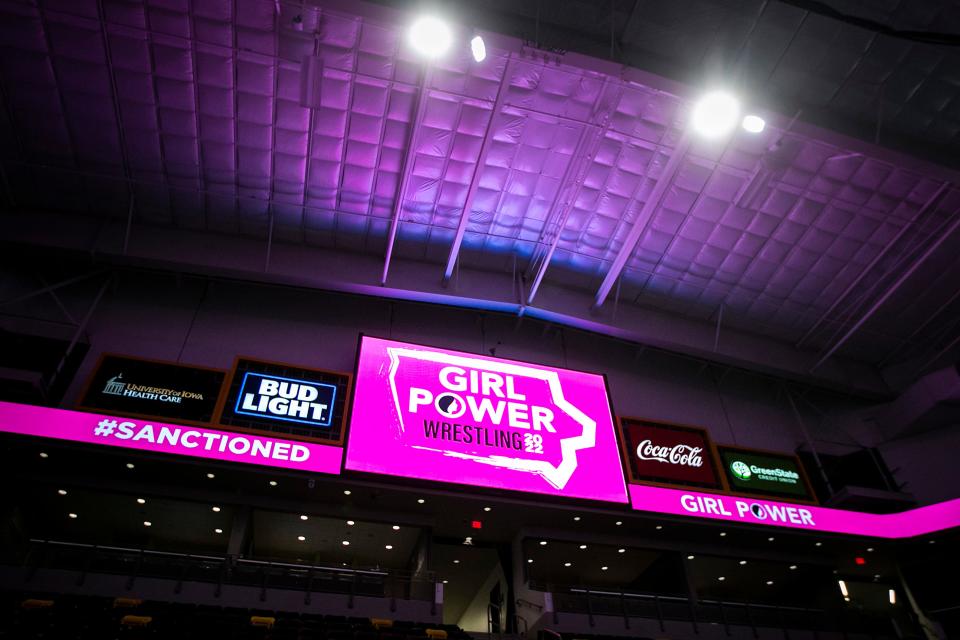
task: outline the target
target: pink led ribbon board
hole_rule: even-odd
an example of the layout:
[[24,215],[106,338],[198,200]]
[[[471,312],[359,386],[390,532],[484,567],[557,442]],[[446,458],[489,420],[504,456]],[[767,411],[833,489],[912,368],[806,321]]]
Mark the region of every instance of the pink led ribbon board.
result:
[[626,490],[604,378],[598,375],[368,337],[362,337],[358,362],[345,468],[374,473],[476,486],[613,502],[627,502]]
[[152,421],[136,420],[100,414],[78,412],[4,402],[0,402],[0,431],[18,434],[161,453],[168,453],[208,459],[331,474],[340,474],[342,449],[337,447],[194,427],[189,427]]
[[847,534],[880,538],[908,538],[960,526],[960,498],[898,513],[886,514],[875,514],[780,502],[759,499],[631,484],[629,488],[632,507],[636,510],[683,516],[690,516],[712,520],[792,528],[818,532]]

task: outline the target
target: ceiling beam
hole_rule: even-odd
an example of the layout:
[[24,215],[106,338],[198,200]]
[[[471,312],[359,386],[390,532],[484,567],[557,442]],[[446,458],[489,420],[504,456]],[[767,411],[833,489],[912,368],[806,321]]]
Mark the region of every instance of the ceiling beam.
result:
[[812,373],[842,347],[889,299],[943,243],[949,237],[960,227],[960,212],[954,212],[954,219],[945,229],[941,226],[934,240],[917,260],[912,263],[871,306],[850,329],[825,352],[810,369]]
[[411,163],[416,150],[415,146],[419,136],[421,121],[432,83],[433,69],[432,65],[426,63],[422,76],[417,103],[410,124],[410,132],[407,140],[406,151],[398,175],[398,186],[396,199],[393,208],[380,284],[385,285],[387,280],[394,247],[399,226],[403,203],[406,198]]
[[491,136],[496,118],[502,109],[507,92],[506,88],[511,78],[515,59],[511,53],[508,57],[498,89],[497,94],[483,138],[480,151],[476,162],[455,234],[450,250],[442,278],[442,282],[445,286],[451,278],[458,259],[460,250],[479,185],[479,181],[491,144]]
[[598,310],[602,306],[622,272],[638,241],[660,203],[666,190],[672,182],[677,171],[689,148],[691,142],[688,132],[683,132],[661,175],[658,179],[648,199],[644,204],[619,251],[606,274],[596,294],[593,307]]

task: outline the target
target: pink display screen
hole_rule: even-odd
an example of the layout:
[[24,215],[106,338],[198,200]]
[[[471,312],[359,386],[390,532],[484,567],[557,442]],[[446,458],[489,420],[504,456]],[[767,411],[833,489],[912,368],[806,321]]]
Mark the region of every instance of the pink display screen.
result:
[[893,514],[875,514],[717,494],[640,485],[629,485],[632,507],[637,510],[723,521],[800,529],[811,531],[847,534],[883,538],[908,538],[960,526],[960,498]]
[[147,420],[135,420],[108,415],[62,410],[4,402],[0,402],[0,432],[4,432],[162,453],[169,453],[215,460],[332,474],[340,474],[342,449],[338,447],[223,431],[199,427],[189,427]]
[[369,337],[362,337],[348,440],[346,469],[460,484],[614,502],[628,501],[606,388],[603,376]]

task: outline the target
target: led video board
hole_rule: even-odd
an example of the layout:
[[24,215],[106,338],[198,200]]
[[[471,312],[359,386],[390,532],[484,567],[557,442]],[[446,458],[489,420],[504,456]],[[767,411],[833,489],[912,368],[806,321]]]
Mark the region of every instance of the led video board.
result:
[[803,470],[798,459],[792,455],[779,454],[729,447],[718,447],[719,456],[731,489],[737,492],[809,500],[814,500],[813,496]]
[[78,408],[103,411],[125,415],[165,419],[191,423],[211,423],[225,377],[226,371],[105,353],[100,359],[81,396]]
[[620,417],[620,423],[629,480],[635,483],[653,482],[712,488],[721,488],[709,434],[703,429],[633,418]]
[[599,375],[363,336],[360,344],[345,466],[351,470],[476,486],[613,502],[627,502],[626,490],[605,382]]

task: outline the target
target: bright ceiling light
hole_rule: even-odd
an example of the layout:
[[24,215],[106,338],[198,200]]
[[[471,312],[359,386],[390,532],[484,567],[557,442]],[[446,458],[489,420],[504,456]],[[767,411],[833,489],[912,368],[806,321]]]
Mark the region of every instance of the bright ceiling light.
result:
[[768,536],[768,541],[772,542],[773,541],[775,540],[775,537],[771,537],[773,536],[769,537]]
[[347,540],[343,540],[342,543],[343,546],[349,546],[350,544],[351,543]]
[[221,510],[222,509],[218,506],[213,506],[212,509],[213,512],[219,513]]
[[477,35],[471,41],[471,50],[473,57],[476,62],[482,62],[486,57],[486,50],[484,41],[481,36]]
[[49,457],[47,453],[45,452],[40,452],[39,455],[40,457],[45,459]]
[[618,551],[618,553],[625,553],[626,549],[624,548],[619,548]]
[[725,532],[720,532],[719,536],[724,537],[728,534]]
[[538,543],[542,546],[546,546],[548,544],[547,541],[543,540]]
[[568,562],[565,562],[564,565],[565,567],[569,567],[572,566],[572,563]]
[[731,132],[736,125],[740,109],[738,101],[731,94],[721,91],[713,91],[703,96],[694,106],[691,118],[691,123],[695,131],[706,138],[719,138]]
[[277,486],[277,481],[273,480],[271,480],[270,482],[269,480],[269,485],[273,487]]
[[718,579],[720,581],[725,581],[725,577],[723,576],[719,576]]
[[138,498],[137,497],[136,502],[141,505],[145,504],[146,500],[142,498]]
[[687,558],[688,560],[692,560],[696,557],[693,555],[688,555]]
[[890,604],[896,604],[896,593],[894,589],[889,589],[888,593],[889,599]]
[[740,563],[738,564],[742,565],[746,565],[747,563],[747,561],[746,560],[742,560],[738,562]]
[[844,597],[848,597],[849,593],[845,581],[841,580],[838,581],[839,587],[841,592]]
[[152,526],[152,522],[148,521],[144,521],[143,524],[145,527],[149,527]]
[[215,474],[211,473],[207,473],[206,476],[209,479],[213,479],[215,478]]
[[305,541],[305,536],[300,535],[300,536],[297,537],[298,541]]
[[351,520],[347,520],[346,522],[348,526],[353,526],[355,525],[355,521]]
[[308,516],[306,515],[300,515],[300,520],[304,521],[308,520]]
[[623,524],[622,521],[616,521],[615,524],[617,526],[621,526]]
[[765,127],[765,120],[757,115],[750,114],[744,117],[742,121],[742,125],[743,129],[750,133],[761,133]]
[[606,566],[602,566],[601,569],[603,571],[607,571],[608,569],[608,567]]
[[343,494],[347,496],[351,495],[352,492],[349,490],[345,490],[344,489]]
[[398,525],[393,525],[392,528],[395,532],[396,531],[400,529],[400,526]]
[[452,44],[452,33],[449,27],[445,22],[434,16],[421,16],[411,26],[409,32],[409,43],[416,51],[428,58],[434,58],[444,55]]
[[222,534],[223,532],[224,531],[220,528],[219,528],[214,529],[214,530],[216,534]]
[[62,489],[58,489],[58,494],[62,496],[67,495],[67,491]]
[[418,504],[424,504],[425,502],[425,500],[421,498],[417,500]]
[[766,585],[768,585],[769,586],[774,584],[774,581],[772,580],[768,580],[767,582],[766,580]]
[[483,508],[483,511],[488,512],[492,511],[491,510],[491,507],[488,506]]
[[581,517],[579,516],[575,516],[573,519],[574,521],[579,522],[581,519]]
[[69,512],[68,517],[72,519],[75,519],[79,516],[75,513],[70,513]]
[[663,526],[662,525],[658,525],[654,528],[657,530],[662,530],[663,528]]
[[585,544],[581,544],[579,547],[579,549],[583,550],[587,549],[587,545]]
[[454,559],[453,562],[455,564],[459,564],[460,562],[460,560],[458,559]]
[[135,467],[136,466],[132,463],[126,463],[126,468],[129,469],[134,469]]
[[797,569],[797,565],[790,565],[789,568],[791,570],[795,570]]
[[528,559],[527,561],[528,565],[529,563],[533,563],[535,561],[532,559]]

